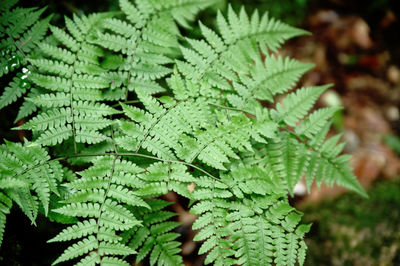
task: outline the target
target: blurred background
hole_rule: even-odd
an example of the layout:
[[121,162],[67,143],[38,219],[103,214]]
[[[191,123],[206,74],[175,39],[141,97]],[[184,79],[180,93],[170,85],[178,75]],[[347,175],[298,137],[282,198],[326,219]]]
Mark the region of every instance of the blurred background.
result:
[[[235,0],[229,1],[237,11],[243,4],[249,12],[256,8],[288,23],[309,30],[313,35],[293,39],[279,52],[305,62],[313,62],[316,66],[301,79],[298,86],[306,86],[333,83],[333,87],[322,96],[316,107],[340,105],[345,108],[335,116],[331,134],[341,132],[347,144],[345,151],[353,155],[352,164],[354,171],[360,182],[368,191],[370,198],[367,200],[337,187],[330,188],[322,187],[319,191],[313,188],[310,194],[306,196],[304,184],[298,184],[292,203],[305,213],[304,221],[313,223],[311,231],[305,238],[309,248],[305,265],[400,265],[400,113],[400,11],[398,1],[380,0]],[[38,228],[31,227],[28,220],[16,208],[9,217],[0,255],[0,265],[49,265],[63,247],[46,244],[46,240],[55,235],[62,227],[51,223],[44,219],[38,222]],[[63,25],[63,15],[77,14],[111,10],[118,10],[118,1],[39,0],[34,2],[21,0],[22,6],[48,6],[48,12],[59,14],[52,18],[54,24]],[[179,229],[184,243],[182,247],[186,265],[202,265],[203,257],[196,257],[198,246],[191,241],[193,234],[190,228],[194,217],[186,211],[186,202],[169,193],[166,198],[178,202],[171,207],[180,213],[179,220],[184,223]],[[11,105],[8,112],[1,112],[0,135],[11,140],[18,140],[17,133],[9,130],[12,126],[15,111]],[[213,25],[212,10],[206,10],[198,16],[206,24]],[[186,35],[196,36],[198,32],[185,32]],[[226,2],[212,8],[224,8]],[[23,226],[24,231],[17,230]]]

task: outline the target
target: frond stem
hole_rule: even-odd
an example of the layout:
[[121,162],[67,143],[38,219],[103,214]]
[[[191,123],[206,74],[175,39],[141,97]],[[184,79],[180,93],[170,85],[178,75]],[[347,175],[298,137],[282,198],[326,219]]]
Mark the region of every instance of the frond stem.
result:
[[118,157],[123,156],[132,156],[145,158],[160,161],[171,163],[175,163],[182,164],[195,169],[216,180],[223,182],[223,181],[213,175],[200,167],[195,165],[194,164],[176,160],[172,160],[162,159],[154,156],[138,153],[83,153],[79,154],[73,154],[60,157],[52,159],[48,161],[45,161],[28,169],[27,169],[23,172],[14,176],[16,176],[24,174],[29,171],[35,168],[50,162],[54,161],[58,161],[65,160],[71,158],[85,157],[89,157],[106,156],[113,155]]
[[255,116],[255,115],[249,112],[242,109],[231,107],[220,105],[212,103],[208,103],[208,104],[216,107],[219,108],[230,110],[241,112],[242,112],[249,115]]

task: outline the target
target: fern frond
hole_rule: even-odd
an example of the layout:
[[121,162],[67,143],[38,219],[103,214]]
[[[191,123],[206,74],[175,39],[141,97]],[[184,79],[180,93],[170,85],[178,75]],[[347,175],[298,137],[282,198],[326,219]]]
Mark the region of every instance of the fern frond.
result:
[[[340,134],[326,139],[336,107],[312,110],[316,101],[329,86],[319,86],[293,89],[300,78],[313,65],[277,55],[277,50],[287,39],[307,33],[255,11],[250,17],[243,8],[235,13],[230,5],[226,15],[217,14],[218,33],[200,23],[199,28],[204,38],[198,40],[182,37],[180,27],[189,28],[197,13],[219,0],[119,0],[121,11],[65,17],[65,28],[50,26],[51,34],[43,41],[51,16],[39,21],[44,9],[13,8],[15,0],[4,0],[0,5],[0,51],[0,76],[22,67],[22,73],[17,74],[0,98],[0,109],[27,93],[16,120],[32,116],[14,129],[32,130],[33,141],[24,145],[7,142],[0,146],[0,244],[8,212],[14,202],[34,222],[39,210],[49,215],[50,220],[70,224],[49,242],[70,241],[69,245],[53,264],[75,260],[77,265],[130,265],[126,259],[135,257],[137,264],[147,258],[150,265],[183,265],[177,230],[176,213],[166,209],[171,203],[158,198],[172,191],[189,200],[192,213],[199,215],[192,227],[197,231],[194,241],[202,241],[199,253],[205,255],[205,263],[217,265],[292,265],[304,263],[306,246],[303,239],[310,226],[300,224],[302,214],[289,205],[289,198],[299,180],[304,176],[308,190],[313,183],[339,184],[366,196],[349,166],[349,156],[341,154],[344,147]],[[265,101],[276,103],[274,108],[265,108]],[[51,155],[40,145],[51,146]],[[276,96],[283,97],[282,102],[277,102]],[[80,169],[77,177],[72,170]],[[64,169],[60,161],[66,161]]]
[[288,95],[281,103],[277,103],[276,110],[271,111],[271,115],[275,120],[280,121],[284,120],[289,126],[295,126],[298,121],[303,118],[314,104],[319,97],[330,85],[325,85],[323,86],[302,88]]
[[194,138],[187,136],[181,139],[182,146],[177,149],[178,156],[188,162],[192,162],[197,158],[203,162],[217,169],[225,169],[222,163],[228,163],[230,158],[238,158],[234,151],[236,150],[243,151],[250,148],[251,126],[250,122],[244,115],[233,117],[229,123],[214,127],[210,127],[203,131],[199,131],[194,134]]
[[[272,102],[275,95],[287,92],[298,80],[301,76],[313,66],[312,64],[304,63],[292,59],[272,56],[267,54],[264,62],[256,61],[256,64],[250,66],[249,72],[251,76],[241,75],[239,83],[234,83],[233,87],[236,93],[227,95],[227,99],[233,107],[254,112],[255,106],[259,106],[258,100],[266,100]],[[244,72],[248,70],[243,70]]]
[[10,104],[14,102],[23,95],[24,95],[27,90],[30,86],[30,84],[28,81],[29,70],[25,68],[22,71],[23,74],[19,73],[13,79],[5,88],[3,93],[0,97],[0,109],[1,109]]
[[120,124],[122,130],[128,137],[117,139],[117,143],[126,149],[137,151],[141,148],[144,148],[163,159],[174,159],[175,157],[171,150],[179,146],[179,141],[183,133],[189,133],[207,124],[208,116],[208,110],[204,108],[205,103],[201,98],[195,101],[191,100],[173,103],[169,106],[163,107],[160,102],[149,96],[142,94],[141,98],[150,112],[146,112],[138,108],[121,104],[124,110],[126,115],[137,123],[121,121]]
[[[194,19],[195,14],[201,10],[217,2],[217,0],[211,0],[158,1],[150,1],[148,2],[138,1],[134,4],[127,0],[119,1],[120,7],[125,16],[121,18],[111,18],[105,19],[102,23],[102,31],[99,31],[92,35],[90,41],[95,44],[113,52],[112,58],[118,58],[118,62],[112,67],[118,72],[119,76],[125,78],[120,82],[125,85],[117,90],[122,90],[120,98],[114,98],[118,100],[128,96],[128,91],[135,91],[138,89],[144,89],[149,93],[155,93],[164,90],[157,88],[157,92],[149,89],[154,86],[161,87],[155,81],[171,73],[171,69],[168,64],[172,63],[172,59],[179,55],[179,47],[178,38],[180,34],[176,24],[177,23],[185,27],[189,26],[188,22]],[[124,57],[119,57],[115,52],[122,54]]]
[[[205,40],[198,41],[189,39],[188,41],[192,48],[180,47],[186,62],[179,61],[177,65],[180,72],[188,79],[194,80],[196,82],[201,81],[208,83],[208,87],[215,87],[226,91],[233,90],[231,83],[240,82],[239,77],[244,79],[245,74],[249,73],[249,69],[254,61],[260,61],[258,49],[268,56],[269,53],[267,48],[275,50],[279,47],[281,43],[289,38],[306,33],[305,32],[291,27],[268,17],[265,13],[260,20],[258,12],[254,12],[250,20],[242,7],[238,17],[230,6],[229,8],[227,21],[219,11],[217,19],[219,29],[221,37],[213,31],[200,23],[200,27]],[[282,78],[284,82],[278,87],[276,92],[285,90],[288,86],[293,84],[296,79],[310,67],[310,65],[297,63],[293,61],[274,60],[270,55],[266,60],[267,69],[271,69],[270,74],[271,76],[282,71],[278,68],[273,67],[278,66],[283,69],[288,68],[293,68],[294,74],[287,81]],[[263,85],[272,90],[271,85],[275,85],[272,79],[264,85],[266,79],[260,81],[261,75],[255,76],[257,85],[253,84],[251,89],[248,89],[248,95],[254,97],[257,91],[257,96],[263,95],[262,99],[267,99],[271,100],[264,90],[257,88]]]
[[178,222],[170,221],[168,220],[177,214],[167,211],[163,211],[162,209],[172,203],[170,203],[156,199],[148,201],[149,209],[141,209],[137,210],[138,216],[143,222],[143,226],[134,228],[129,234],[129,246],[135,250],[138,250],[136,257],[136,263],[142,261],[145,257],[149,255],[150,261],[150,265],[182,265],[182,257],[178,254],[180,251],[180,243],[175,240],[180,234],[170,232],[180,224]]
[[207,233],[195,236],[194,240],[197,241],[205,240],[200,249],[199,254],[209,253],[206,258],[205,263],[207,264],[215,261],[216,265],[231,265],[236,263],[228,258],[234,254],[231,248],[232,244],[224,238],[232,234],[227,228],[227,222],[225,218],[230,207],[230,202],[225,199],[232,196],[232,193],[226,190],[227,186],[218,180],[211,180],[204,177],[201,179],[196,181],[196,188],[192,195],[194,199],[200,200],[201,201],[191,208],[191,212],[200,216],[194,223],[192,227],[194,230],[201,229]]
[[296,134],[300,135],[304,135],[310,139],[318,133],[320,133],[320,132],[323,127],[327,122],[333,115],[336,112],[341,108],[335,107],[328,107],[330,108],[326,108],[320,109],[315,111],[311,114],[301,123],[300,127],[296,127]]
[[74,57],[72,52],[66,49],[55,46],[44,42],[45,43],[40,43],[39,46],[40,50],[47,56],[54,58],[52,59],[60,60],[65,63],[70,64],[74,63]]
[[2,58],[0,60],[0,77],[10,72],[13,72],[22,68],[15,76],[10,84],[6,88],[0,98],[0,109],[10,104],[15,101],[24,94],[29,86],[27,79],[29,72],[26,67],[28,63],[26,59],[37,50],[37,46],[44,36],[48,28],[51,15],[44,19],[39,19],[46,8],[39,9],[37,8],[22,8],[18,7],[12,8],[18,1],[2,1],[0,9],[0,36],[2,40],[0,43],[0,53]]
[[15,201],[21,209],[31,220],[33,224],[37,215],[39,202],[45,211],[45,216],[49,212],[50,194],[58,194],[58,184],[63,178],[63,174],[61,166],[57,161],[52,161],[49,156],[46,150],[38,146],[33,146],[29,144],[23,145],[6,141],[6,144],[0,146],[0,168],[1,176],[0,181],[1,193],[1,200],[0,205],[7,203],[5,206],[10,206],[10,200]]
[[[113,157],[101,157],[94,162],[92,166],[80,173],[81,178],[68,184],[71,189],[75,190],[67,200],[65,205],[55,210],[57,212],[68,216],[88,218],[65,229],[50,241],[51,242],[85,238],[67,248],[64,252],[54,263],[55,264],[97,251],[99,257],[94,260],[99,261],[99,258],[105,255],[128,255],[134,253],[134,250],[122,244],[121,240],[118,236],[118,231],[125,231],[137,226],[140,227],[142,223],[128,210],[126,206],[142,206],[149,207],[140,197],[136,196],[134,191],[135,187],[127,184],[123,187],[119,185],[116,178],[120,175],[128,174],[132,169],[124,171],[124,167],[130,163]],[[132,172],[138,174],[142,169],[134,166],[136,170]],[[81,262],[86,261],[84,257]]]
[[205,263],[214,262],[215,265],[271,265],[274,261],[278,265],[294,265],[297,258],[297,251],[295,247],[289,248],[281,245],[286,241],[295,246],[303,237],[304,233],[310,228],[302,225],[298,226],[301,216],[284,200],[286,193],[281,185],[275,182],[271,176],[266,175],[263,169],[259,167],[247,168],[242,166],[234,167],[232,172],[221,179],[222,183],[215,181],[211,182],[195,181],[196,187],[192,196],[200,202],[192,207],[192,212],[200,215],[193,225],[193,229],[201,229],[194,239],[198,241],[205,240],[200,249],[199,254],[209,251]]
[[54,26],[50,26],[56,41],[41,44],[41,48],[46,58],[28,60],[38,69],[29,78],[35,85],[45,89],[42,93],[31,100],[34,104],[47,109],[44,113],[40,112],[23,126],[24,129],[39,130],[37,141],[43,145],[55,145],[63,142],[72,137],[75,148],[77,143],[86,143],[90,144],[102,142],[108,138],[100,131],[112,122],[104,116],[117,114],[117,111],[106,105],[98,102],[103,100],[101,89],[110,88],[110,81],[101,75],[106,71],[100,67],[100,58],[103,54],[102,50],[88,43],[91,27],[79,25],[80,22],[85,21],[92,25],[109,15],[95,15],[78,17],[74,16],[73,20],[66,18],[68,32]]

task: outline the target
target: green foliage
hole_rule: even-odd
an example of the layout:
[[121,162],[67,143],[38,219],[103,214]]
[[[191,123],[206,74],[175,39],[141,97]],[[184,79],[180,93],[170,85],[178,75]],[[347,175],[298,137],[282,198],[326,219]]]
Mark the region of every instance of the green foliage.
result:
[[[279,48],[286,40],[307,33],[255,11],[249,16],[243,7],[238,13],[229,6],[226,18],[220,11],[217,15],[218,31],[198,23],[202,39],[183,38],[179,29],[197,27],[192,22],[199,11],[213,4],[215,0],[137,1],[119,0],[121,11],[66,17],[65,28],[50,26],[51,34],[38,44],[38,53],[23,55],[29,70],[29,81],[33,84],[23,102],[18,117],[27,121],[15,129],[32,131],[32,141],[24,145],[6,142],[1,151],[0,232],[4,232],[5,218],[14,201],[34,221],[40,205],[51,220],[71,224],[48,242],[72,241],[54,264],[71,260],[78,265],[128,265],[133,257],[138,262],[148,258],[150,265],[182,265],[175,214],[166,208],[170,203],[158,198],[172,191],[190,200],[190,210],[199,217],[192,226],[198,232],[194,240],[202,242],[199,253],[206,254],[206,262],[218,265],[303,265],[306,248],[303,238],[311,226],[299,223],[303,214],[290,206],[288,199],[298,181],[304,176],[309,188],[313,182],[341,185],[366,196],[349,166],[349,156],[341,154],[344,144],[339,143],[340,134],[326,139],[332,115],[339,109],[327,108],[310,112],[318,97],[330,86],[321,86],[293,89],[300,78],[313,65],[275,55]],[[263,102],[276,103],[274,108],[263,108]],[[17,24],[8,31],[19,32]],[[278,103],[277,96],[285,98]]]
[[0,77],[10,73],[14,73],[19,70],[14,76],[13,80],[4,89],[4,91],[0,98],[0,109],[14,102],[26,92],[30,87],[30,83],[28,80],[29,68],[24,67],[28,65],[26,58],[35,54],[38,45],[46,34],[51,16],[44,19],[40,18],[45,9],[31,8],[26,8],[14,7],[18,0],[5,0],[0,3],[0,56]]
[[5,223],[5,215],[9,213],[14,201],[34,224],[38,213],[39,205],[44,209],[44,214],[48,215],[51,194],[59,195],[58,186],[63,179],[64,173],[61,164],[56,160],[51,160],[47,150],[38,146],[27,144],[23,145],[6,141],[6,144],[0,145],[0,204],[1,208],[0,219],[0,240],[2,239]]
[[399,154],[400,152],[400,140],[398,136],[388,134],[383,137],[383,141],[396,153]]

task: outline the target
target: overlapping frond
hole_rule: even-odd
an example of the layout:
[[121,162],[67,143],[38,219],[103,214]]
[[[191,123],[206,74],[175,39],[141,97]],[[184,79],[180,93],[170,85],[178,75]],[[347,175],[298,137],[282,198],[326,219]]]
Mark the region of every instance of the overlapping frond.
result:
[[47,31],[51,15],[44,19],[40,19],[45,9],[31,8],[27,8],[13,7],[19,1],[11,0],[5,0],[0,3],[0,76],[17,71],[11,82],[5,87],[4,91],[0,97],[0,109],[12,103],[25,94],[30,85],[28,79],[29,71],[27,67],[27,59],[35,50]]
[[[195,82],[201,82],[205,89],[215,88],[225,91],[238,91],[234,94],[229,94],[231,104],[235,107],[247,106],[249,100],[254,105],[253,98],[271,100],[272,94],[281,93],[289,89],[300,76],[310,68],[310,64],[304,64],[293,60],[278,58],[269,55],[271,50],[275,51],[285,40],[305,33],[304,31],[291,27],[272,18],[270,18],[266,12],[261,18],[256,10],[249,19],[243,7],[238,15],[229,6],[227,19],[219,11],[217,21],[220,35],[200,23],[200,28],[204,37],[204,40],[187,40],[191,47],[181,47],[185,61],[177,61],[179,71],[187,78]],[[260,50],[266,55],[265,65],[261,63]],[[209,91],[211,97],[222,97],[215,92]],[[254,62],[258,62],[254,68]],[[244,86],[244,90],[239,87]]]
[[245,157],[248,164],[256,164],[268,170],[269,174],[275,178],[285,182],[288,192],[292,194],[294,187],[301,178],[305,177],[307,188],[309,189],[315,180],[318,188],[322,182],[329,186],[336,184],[345,187],[358,193],[363,196],[366,196],[364,189],[360,186],[349,165],[351,156],[346,154],[340,154],[344,147],[344,143],[338,143],[341,136],[340,134],[325,140],[327,131],[324,127],[316,134],[320,139],[315,138],[309,139],[304,139],[303,136],[285,132],[280,133],[270,142],[253,154],[249,153]]
[[58,161],[52,161],[49,156],[47,150],[38,146],[32,146],[29,144],[23,145],[6,141],[6,144],[0,145],[0,204],[1,208],[0,213],[0,239],[2,239],[2,234],[4,230],[6,214],[8,213],[14,201],[34,224],[38,213],[39,203],[43,208],[45,216],[49,212],[50,196],[53,194],[59,195],[58,186],[63,179],[64,174],[61,166]]
[[[151,251],[150,260],[152,265],[156,262],[161,265],[177,265],[183,260],[176,254],[181,250],[177,248],[180,244],[175,241],[179,234],[170,232],[179,224],[168,220],[176,214],[161,209],[171,204],[160,200],[143,201],[143,199],[156,197],[165,194],[171,190],[185,196],[191,196],[187,187],[194,179],[187,171],[187,167],[181,164],[163,163],[155,163],[144,169],[126,160],[122,160],[111,156],[97,159],[91,167],[79,173],[80,178],[69,183],[67,187],[72,191],[70,197],[65,200],[66,205],[54,211],[65,215],[85,218],[82,220],[66,228],[49,242],[81,239],[71,246],[56,260],[54,264],[88,254],[97,263],[104,264],[105,260],[112,259],[122,263],[122,260],[107,256],[129,255],[137,252],[136,260],[141,261]],[[85,263],[88,258],[84,256],[80,263]]]
[[147,202],[150,207],[148,210],[143,208],[136,210],[136,216],[140,218],[143,222],[141,227],[136,227],[131,230],[124,236],[130,248],[137,250],[136,263],[138,263],[143,260],[146,256],[149,256],[150,265],[183,265],[182,257],[179,255],[181,243],[177,241],[179,234],[172,231],[179,225],[179,223],[170,219],[178,214],[163,209],[172,203],[157,199],[152,199]]
[[132,3],[128,0],[120,0],[119,4],[124,16],[105,19],[102,23],[102,30],[92,36],[91,42],[104,48],[109,51],[104,60],[103,66],[109,69],[108,77],[115,81],[113,87],[114,93],[108,95],[115,100],[126,99],[128,92],[140,89],[152,94],[166,91],[155,81],[171,73],[171,64],[174,58],[179,55],[179,47],[178,38],[180,34],[177,23],[185,27],[189,27],[189,23],[199,11],[213,4],[219,0],[185,0],[163,1],[156,0],[148,1],[136,1]]
[[122,130],[126,136],[117,139],[117,143],[127,150],[137,151],[142,148],[147,150],[162,159],[175,159],[176,157],[172,150],[178,148],[182,133],[190,133],[202,127],[206,126],[211,118],[206,104],[202,98],[178,102],[171,98],[165,98],[166,105],[162,105],[159,101],[151,96],[144,94],[139,94],[139,98],[143,101],[144,105],[148,108],[148,112],[135,107],[122,104],[125,114],[135,122],[121,121],[120,124]]
[[159,158],[166,160],[172,160],[181,159],[188,163],[198,160],[210,166],[220,169],[226,169],[222,164],[230,162],[230,158],[238,158],[235,152],[246,150],[251,148],[250,140],[253,134],[251,121],[243,114],[236,115],[228,119],[217,121],[219,113],[215,112],[212,115],[203,98],[189,99],[182,101],[176,101],[171,98],[163,98],[159,101],[151,96],[145,94],[142,98],[139,93],[140,98],[149,111],[147,112],[136,107],[126,105],[122,104],[125,114],[135,122],[121,121],[119,126],[125,135],[115,140],[122,148],[137,152],[141,149],[145,149]]
[[66,18],[66,30],[51,26],[51,30],[55,39],[53,42],[48,41],[39,45],[46,58],[28,60],[37,69],[30,75],[30,79],[34,84],[42,89],[41,93],[26,100],[41,108],[39,114],[19,128],[24,129],[35,130],[39,132],[36,142],[45,145],[55,145],[72,138],[75,143],[86,143],[91,144],[98,143],[107,139],[106,135],[102,134],[101,130],[111,124],[111,119],[104,117],[118,112],[107,105],[98,102],[103,100],[102,93],[103,89],[110,87],[110,82],[101,75],[105,72],[100,66],[99,58],[103,55],[103,51],[87,42],[88,35],[94,30],[96,23],[109,15],[105,14],[94,14],[89,16],[75,17],[72,19]]
[[192,206],[192,211],[200,216],[193,225],[194,230],[200,229],[194,240],[204,241],[199,251],[200,254],[209,252],[204,263],[214,263],[214,265],[270,265],[274,263],[278,265],[294,265],[298,259],[298,247],[302,241],[304,233],[308,231],[309,226],[298,225],[301,215],[285,201],[286,193],[281,184],[268,175],[264,169],[259,167],[247,167],[241,166],[233,166],[231,173],[222,176],[220,181],[204,177],[195,181],[196,186],[192,196],[200,202]]
[[67,186],[71,191],[70,197],[65,200],[65,205],[53,211],[64,215],[85,218],[80,221],[66,228],[49,242],[59,241],[80,240],[68,248],[64,252],[54,263],[55,264],[85,255],[78,264],[87,265],[89,258],[85,256],[89,254],[92,264],[96,263],[105,264],[109,260],[115,260],[115,263],[124,263],[121,259],[115,256],[135,254],[135,251],[123,244],[119,232],[128,230],[136,226],[140,226],[142,222],[133,215],[128,208],[128,206],[142,206],[145,208],[150,208],[148,204],[135,194],[135,183],[138,178],[137,175],[144,170],[130,162],[110,156],[97,159],[91,167],[79,173],[80,178],[67,184]]
[[1,187],[9,197],[19,205],[24,213],[34,222],[37,215],[39,202],[43,206],[46,216],[49,208],[50,193],[58,194],[58,184],[63,178],[63,172],[61,166],[58,161],[51,160],[46,150],[38,146],[28,144],[24,146],[20,144],[10,142],[6,142],[6,144],[1,146],[1,158],[0,162],[1,172]]
[[[276,51],[287,39],[307,33],[255,11],[249,18],[243,7],[238,14],[229,6],[226,18],[218,11],[217,19],[218,33],[200,23],[203,39],[182,39],[179,27],[189,28],[196,14],[218,0],[155,0],[119,1],[121,12],[65,17],[65,29],[50,25],[52,35],[38,44],[47,28],[49,18],[38,22],[43,10],[12,8],[16,1],[7,0],[0,3],[1,19],[1,48],[11,45],[10,51],[2,51],[4,55],[24,53],[24,64],[30,64],[9,84],[0,100],[0,108],[14,101],[26,92],[30,81],[33,85],[21,107],[17,120],[39,112],[16,129],[33,130],[33,142],[23,145],[8,142],[0,147],[0,244],[6,218],[14,201],[33,222],[40,208],[46,214],[52,209],[50,220],[67,221],[71,224],[48,242],[73,241],[53,264],[76,260],[78,265],[128,265],[133,256],[138,264],[147,257],[151,265],[182,265],[175,213],[165,209],[170,203],[158,198],[172,191],[190,200],[192,213],[199,215],[192,228],[198,231],[194,240],[203,242],[198,253],[206,255],[205,263],[220,265],[302,265],[305,257],[304,235],[309,229],[309,225],[299,225],[302,214],[289,205],[289,195],[303,176],[309,189],[312,183],[338,184],[365,195],[349,165],[349,155],[341,155],[344,145],[340,141],[340,134],[327,139],[331,118],[339,108],[312,109],[318,98],[330,86],[318,86],[293,89],[299,79],[313,65],[277,55]],[[19,63],[11,55],[11,62],[0,61],[0,76],[7,73],[4,67],[17,67]],[[41,52],[26,58],[37,44]],[[276,103],[272,109],[265,108],[265,101]],[[42,146],[51,146],[53,159]],[[78,179],[70,169],[81,169]],[[60,161],[65,161],[66,169],[62,168]],[[284,98],[277,103],[277,95]]]

